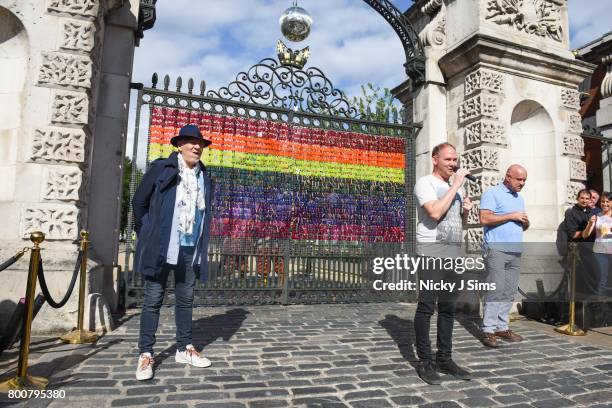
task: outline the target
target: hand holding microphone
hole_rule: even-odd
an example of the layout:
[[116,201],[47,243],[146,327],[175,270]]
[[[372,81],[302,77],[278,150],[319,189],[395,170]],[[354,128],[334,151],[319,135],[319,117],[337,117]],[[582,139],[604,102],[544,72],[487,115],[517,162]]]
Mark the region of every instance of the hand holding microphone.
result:
[[477,182],[478,180],[475,176],[471,175],[467,170],[461,169],[459,167],[455,167],[454,170],[455,174],[460,174],[462,175],[469,180],[473,182]]

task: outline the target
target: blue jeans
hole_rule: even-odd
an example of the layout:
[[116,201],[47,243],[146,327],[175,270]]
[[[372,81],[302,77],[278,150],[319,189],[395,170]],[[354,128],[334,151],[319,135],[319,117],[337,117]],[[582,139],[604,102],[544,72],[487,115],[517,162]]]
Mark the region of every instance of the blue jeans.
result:
[[487,279],[487,283],[495,283],[496,289],[487,292],[484,297],[483,316],[483,323],[482,328],[483,332],[489,333],[508,330],[509,315],[518,287],[521,264],[521,253],[509,253],[498,251],[490,248],[485,259],[488,274]]
[[164,264],[159,278],[145,280],[144,303],[140,319],[140,331],[138,344],[140,353],[148,352],[152,354],[156,338],[155,337],[158,327],[160,311],[170,270],[174,270],[175,288],[175,315],[177,347],[179,351],[184,351],[187,345],[192,343],[192,319],[195,279],[195,275],[192,265],[195,247],[188,247],[180,246],[177,265]]
[[609,273],[612,266],[612,254],[597,253],[593,253],[598,266],[599,279],[598,280],[598,291],[600,295],[605,295],[608,287],[608,280],[610,273]]

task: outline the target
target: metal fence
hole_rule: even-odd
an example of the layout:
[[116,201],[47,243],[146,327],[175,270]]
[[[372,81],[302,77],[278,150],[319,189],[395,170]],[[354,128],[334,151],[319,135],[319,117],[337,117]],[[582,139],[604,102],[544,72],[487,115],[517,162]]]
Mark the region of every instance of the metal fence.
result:
[[[377,292],[371,287],[375,278],[390,281],[410,278],[391,271],[381,277],[372,273],[372,258],[413,252],[415,221],[414,199],[407,186],[414,186],[414,138],[419,127],[402,122],[402,115],[387,113],[384,121],[366,120],[367,112],[359,112],[317,67],[301,70],[281,65],[269,58],[238,74],[226,88],[207,91],[203,81],[196,95],[191,78],[184,93],[181,77],[176,80],[176,90],[170,90],[170,78],[165,76],[160,90],[156,73],[150,86],[138,90],[133,162],[137,163],[140,115],[143,107],[148,107],[150,116],[146,135],[147,162],[170,153],[169,139],[183,124],[194,123],[214,142],[201,158],[216,183],[209,257],[209,276],[196,287],[196,303],[204,305],[386,301],[405,298],[401,293]],[[130,267],[134,249],[132,216],[130,210],[125,245],[127,304],[138,304],[142,301],[143,283],[141,275]],[[129,193],[131,198],[139,181],[134,165]],[[173,292],[169,289],[167,302],[172,302]],[[172,289],[173,281],[170,277],[168,287]]]

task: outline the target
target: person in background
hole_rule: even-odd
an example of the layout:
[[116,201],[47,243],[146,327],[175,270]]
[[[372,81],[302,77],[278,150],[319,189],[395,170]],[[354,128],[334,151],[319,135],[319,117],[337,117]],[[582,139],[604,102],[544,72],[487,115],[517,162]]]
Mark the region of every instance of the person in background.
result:
[[487,282],[496,284],[496,289],[487,292],[484,296],[482,334],[481,341],[486,347],[497,348],[499,339],[511,342],[519,342],[523,340],[521,336],[508,328],[509,315],[518,287],[521,264],[523,232],[529,228],[530,223],[525,208],[524,199],[519,193],[524,186],[527,178],[527,170],[518,164],[513,164],[508,168],[503,182],[487,190],[482,196],[480,204],[480,221],[484,228],[485,259],[487,270]]
[[582,238],[588,238],[595,230],[595,239],[593,247],[593,252],[594,258],[598,267],[598,283],[597,292],[600,297],[605,297],[608,286],[608,281],[612,267],[612,193],[608,192],[603,192],[601,198],[601,213],[591,215],[586,228],[582,232]]
[[598,205],[600,197],[599,193],[595,190],[594,189],[590,189],[591,198],[589,202],[589,207],[591,210],[592,214],[597,214],[601,212],[601,208]]

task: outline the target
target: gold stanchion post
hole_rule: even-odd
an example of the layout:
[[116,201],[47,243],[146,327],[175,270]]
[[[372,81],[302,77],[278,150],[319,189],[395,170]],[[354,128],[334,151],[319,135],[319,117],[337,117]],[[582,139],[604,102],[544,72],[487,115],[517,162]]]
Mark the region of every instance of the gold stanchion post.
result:
[[25,306],[25,318],[23,322],[22,337],[20,347],[17,376],[0,383],[0,392],[6,392],[10,390],[29,389],[44,389],[48,383],[47,378],[31,376],[27,374],[27,370],[29,354],[29,350],[35,293],[37,284],[37,276],[40,257],[40,249],[39,245],[44,241],[45,235],[41,232],[34,232],[30,235],[30,239],[34,244],[31,253],[26,293]]
[[577,245],[575,242],[571,242],[569,246],[570,264],[570,291],[569,314],[569,324],[556,328],[555,331],[564,334],[572,336],[585,336],[587,333],[575,324],[575,302],[576,280]]
[[64,343],[77,344],[92,343],[98,340],[99,336],[95,333],[88,330],[83,330],[85,293],[86,279],[88,248],[89,240],[88,242],[89,233],[83,229],[80,234],[81,236],[81,248],[82,253],[80,273],[79,292],[79,303],[77,328],[69,333],[64,335],[60,338]]

